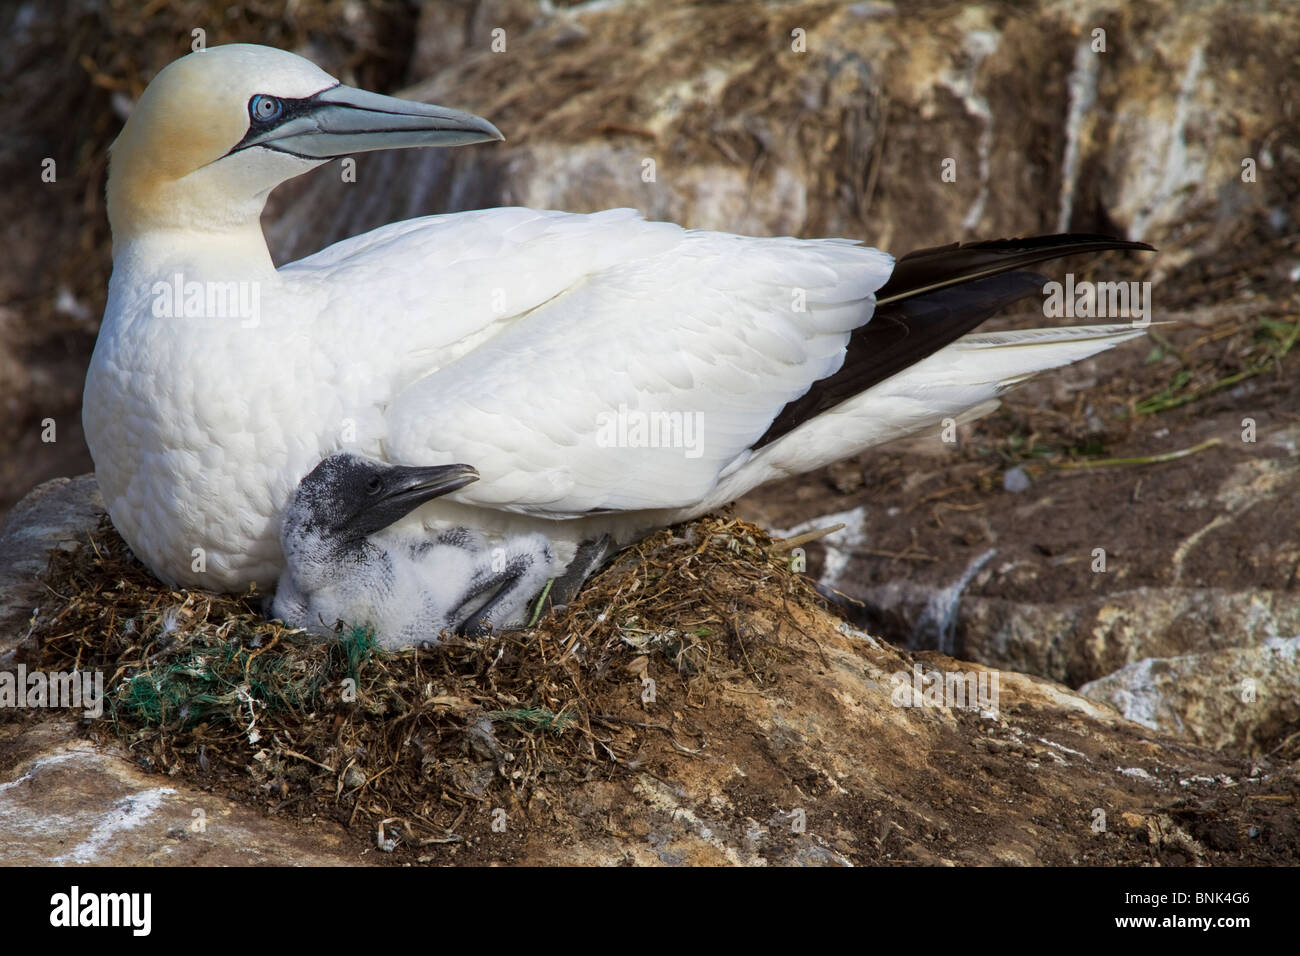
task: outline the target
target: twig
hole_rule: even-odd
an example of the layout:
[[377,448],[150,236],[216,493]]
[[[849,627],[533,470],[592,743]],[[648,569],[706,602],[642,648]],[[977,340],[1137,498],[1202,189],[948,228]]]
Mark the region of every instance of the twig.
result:
[[1165,463],[1189,456],[1221,443],[1220,438],[1214,437],[1189,448],[1157,455],[1121,458],[1096,459],[1054,464],[1049,466],[1055,470],[1086,470],[1092,468],[1134,466]]
[[843,522],[826,528],[813,530],[787,539],[774,539],[772,545],[773,550],[788,550],[814,541],[843,529],[847,526]]
[[336,773],[336,768],[327,765],[308,756],[287,748],[282,748],[281,752],[292,757],[311,763],[333,774]]

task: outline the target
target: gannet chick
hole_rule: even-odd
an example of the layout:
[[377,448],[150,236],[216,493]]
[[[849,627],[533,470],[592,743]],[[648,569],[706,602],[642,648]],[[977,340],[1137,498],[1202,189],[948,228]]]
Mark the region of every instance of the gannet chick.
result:
[[462,488],[479,478],[472,466],[459,464],[425,467],[390,465],[345,452],[327,457],[302,479],[284,517],[281,539],[287,565],[279,580],[270,612],[287,624],[327,636],[335,635],[337,622],[373,628],[378,644],[391,649],[439,640],[441,632],[474,633],[523,626],[531,600],[553,574],[554,555],[547,537],[536,533],[506,538],[500,546],[490,548],[484,536],[465,527],[449,529],[427,537],[383,531],[426,501]]

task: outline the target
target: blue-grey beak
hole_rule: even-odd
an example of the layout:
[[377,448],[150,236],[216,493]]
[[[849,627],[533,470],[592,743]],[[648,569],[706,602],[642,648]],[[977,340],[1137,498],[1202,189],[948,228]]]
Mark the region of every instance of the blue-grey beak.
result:
[[365,151],[430,146],[451,146],[505,139],[496,127],[486,120],[466,112],[385,96],[339,85],[303,99],[288,99],[259,94],[249,101],[250,126],[246,135],[231,152],[259,146],[310,159],[326,160]]

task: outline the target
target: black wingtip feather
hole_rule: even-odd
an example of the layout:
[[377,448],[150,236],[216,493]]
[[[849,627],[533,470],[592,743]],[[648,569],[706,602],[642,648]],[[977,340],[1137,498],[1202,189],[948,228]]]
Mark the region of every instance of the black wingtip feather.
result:
[[1120,250],[1155,251],[1145,243],[1092,234],[1061,234],[1044,236],[958,243],[918,250],[899,258],[888,282],[876,293],[877,307],[871,320],[852,332],[843,364],[835,373],[813,384],[807,393],[786,405],[752,448],[758,449],[782,437],[809,420],[942,349],[1007,306],[1040,290],[1046,279],[1034,273],[1017,271],[1033,264],[1073,254]]
[[877,302],[881,304],[976,279],[1024,268],[1048,260],[1081,253],[1097,253],[1111,250],[1156,251],[1146,243],[1095,234],[1058,234],[1054,235],[947,244],[913,251],[898,259],[889,280],[876,294]]
[[1018,272],[987,277],[885,305],[877,310],[869,322],[852,332],[843,363],[835,373],[815,383],[804,395],[786,405],[753,447],[757,449],[779,439],[801,425],[889,377],[922,360],[984,322],[988,318],[1020,300],[1040,292],[1046,278],[1031,272]]

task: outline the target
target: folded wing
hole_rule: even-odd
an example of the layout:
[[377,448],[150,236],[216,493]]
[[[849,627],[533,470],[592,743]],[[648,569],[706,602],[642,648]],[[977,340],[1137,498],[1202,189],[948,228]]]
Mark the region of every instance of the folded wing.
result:
[[389,459],[409,463],[473,461],[484,479],[455,497],[465,503],[555,517],[567,517],[603,511],[686,507],[704,497],[724,473],[761,436],[784,406],[840,367],[851,332],[871,319],[875,292],[888,278],[894,261],[888,255],[847,240],[759,239],[692,231],[666,251],[606,267],[511,323],[509,328],[402,391],[388,410],[385,449]]

